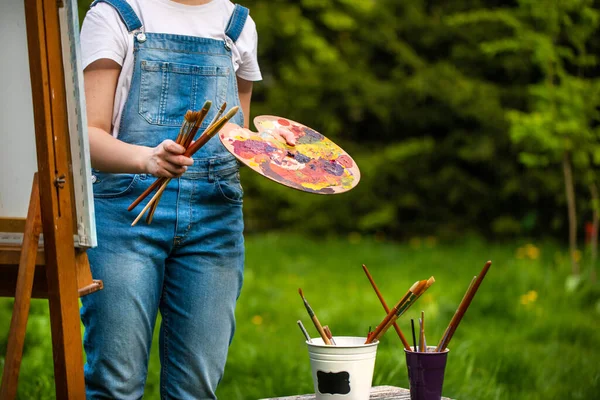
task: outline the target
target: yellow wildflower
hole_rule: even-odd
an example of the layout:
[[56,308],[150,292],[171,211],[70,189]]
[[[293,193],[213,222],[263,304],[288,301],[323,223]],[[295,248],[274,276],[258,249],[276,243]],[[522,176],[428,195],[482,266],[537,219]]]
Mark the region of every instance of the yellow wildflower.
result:
[[539,258],[540,252],[539,248],[532,244],[528,244],[525,246],[527,257],[532,260],[537,260],[535,259]]
[[520,300],[521,304],[526,305],[527,305],[536,301],[538,296],[538,294],[535,290],[531,290],[525,294],[520,296]]

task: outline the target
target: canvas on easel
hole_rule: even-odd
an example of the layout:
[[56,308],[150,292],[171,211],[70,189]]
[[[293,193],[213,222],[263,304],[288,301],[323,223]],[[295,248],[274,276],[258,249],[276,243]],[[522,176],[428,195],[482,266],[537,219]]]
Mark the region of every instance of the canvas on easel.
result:
[[0,150],[0,295],[15,297],[0,394],[0,400],[15,398],[17,381],[31,296],[49,299],[56,391],[56,398],[73,399],[85,398],[78,298],[102,289],[102,282],[92,279],[85,249],[96,245],[82,75],[79,53],[77,8],[75,0],[14,0],[0,3],[0,52],[11,55],[12,61],[0,75],[0,115],[2,136]]

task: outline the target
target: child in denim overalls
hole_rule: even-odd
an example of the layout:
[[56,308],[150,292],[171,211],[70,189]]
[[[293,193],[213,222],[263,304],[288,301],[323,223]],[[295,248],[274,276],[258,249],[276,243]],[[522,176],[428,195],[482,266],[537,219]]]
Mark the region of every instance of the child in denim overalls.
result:
[[[200,131],[204,130],[219,106],[226,101],[229,108],[238,105],[241,109],[231,122],[243,126],[248,112],[252,81],[261,78],[256,64],[249,80],[236,77],[236,67],[257,61],[240,55],[236,43],[250,22],[247,9],[221,0],[96,0],[82,26],[82,52],[94,61],[85,69],[85,76],[98,239],[98,247],[88,252],[94,277],[104,281],[105,289],[82,299],[82,320],[86,328],[84,342],[87,358],[85,373],[88,398],[138,399],[143,395],[153,331],[158,310],[163,318],[160,328],[161,398],[212,399],[223,372],[228,348],[235,328],[234,307],[242,285],[244,258],[242,199],[238,162],[215,137],[191,159],[183,156],[183,148],[172,141],[177,136],[186,110],[199,110],[206,100],[212,100],[213,106]],[[171,10],[183,24],[191,22],[181,11],[186,7],[191,15],[206,6],[212,16],[230,10],[222,30],[222,38],[194,36],[148,30],[149,16],[142,11],[153,7],[166,12],[159,18],[172,18]],[[97,49],[92,44],[102,29],[117,29],[102,22],[103,16],[94,9],[107,10],[118,15],[120,26],[133,48],[132,56],[119,55],[127,60],[117,64],[110,50]],[[140,206],[132,213],[126,209],[158,176],[174,177],[164,193],[151,225],[140,223],[132,229],[130,225]],[[254,23],[247,28],[246,40],[256,41]],[[114,99],[125,95],[126,99],[121,108]],[[124,72],[127,61],[132,72],[127,77]],[[232,54],[237,55],[238,65],[233,64]],[[199,24],[216,22],[193,20]]]

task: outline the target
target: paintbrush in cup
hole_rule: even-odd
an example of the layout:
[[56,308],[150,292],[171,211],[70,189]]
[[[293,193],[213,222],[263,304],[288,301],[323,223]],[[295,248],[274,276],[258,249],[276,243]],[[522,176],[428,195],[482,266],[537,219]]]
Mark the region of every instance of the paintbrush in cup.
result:
[[336,344],[331,331],[329,327],[327,325],[323,327],[323,329],[326,335],[330,341],[332,345],[336,345]]
[[491,265],[491,261],[487,261],[485,265],[475,281],[470,287],[466,294],[463,298],[456,312],[448,325],[447,331],[442,338],[435,351],[438,352],[442,352],[446,349],[456,330],[468,308]]
[[421,311],[421,317],[419,321],[420,323],[420,339],[421,347],[420,351],[422,352],[426,352],[427,351],[426,347],[425,338],[425,326],[424,311]]
[[310,336],[304,326],[301,320],[298,320],[297,323],[303,334],[306,339],[307,342],[312,343]]
[[414,347],[410,350],[416,352],[418,351],[418,350],[415,331],[414,319],[411,319],[411,325],[413,341]]
[[[477,276],[474,276],[471,281],[464,295],[459,304],[462,304],[465,300],[470,291],[473,286],[475,281],[476,281]],[[446,341],[450,331],[450,326],[449,324],[445,331],[440,342],[440,343],[444,343]],[[458,307],[454,315],[457,315],[459,309]],[[436,353],[438,351],[437,347],[436,349]]]
[[[386,313],[386,316],[390,311],[390,310],[385,301],[382,295],[376,285],[374,280],[371,275],[364,263],[362,266],[365,273],[370,282]],[[411,349],[410,345],[404,336],[396,322],[394,322],[393,325],[397,333],[405,348],[410,351]]]
[[435,281],[433,276],[426,280],[416,281],[401,300],[390,311],[383,321],[378,325],[373,334],[364,344],[367,344],[379,339],[400,316],[413,305],[416,301]]
[[381,323],[377,326],[365,343],[366,344],[371,343],[374,339],[376,334],[379,336],[381,332],[387,325],[395,316],[398,310],[407,300],[415,291],[419,290],[420,287],[424,286],[424,281],[416,281],[402,298],[398,302],[388,313]]
[[299,288],[299,293],[304,303],[306,309],[318,332],[326,345],[330,345],[332,344],[325,332],[316,315],[305,298],[301,288]]

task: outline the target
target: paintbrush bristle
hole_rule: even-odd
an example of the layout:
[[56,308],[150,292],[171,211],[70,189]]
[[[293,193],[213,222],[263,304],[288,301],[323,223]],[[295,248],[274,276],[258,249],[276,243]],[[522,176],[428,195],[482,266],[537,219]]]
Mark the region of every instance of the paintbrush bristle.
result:
[[435,281],[435,279],[432,275],[427,281],[426,288],[429,288]]
[[194,112],[192,110],[188,110],[184,116],[185,120],[190,122],[194,120],[193,118]]
[[210,109],[212,105],[212,102],[210,100],[206,100],[208,101],[205,101],[204,106],[202,108],[206,110]]
[[234,106],[225,114],[224,118],[228,120],[232,118],[238,111],[239,110],[239,106]]
[[299,288],[298,291],[301,297],[304,299],[304,297],[303,292],[301,288]]

